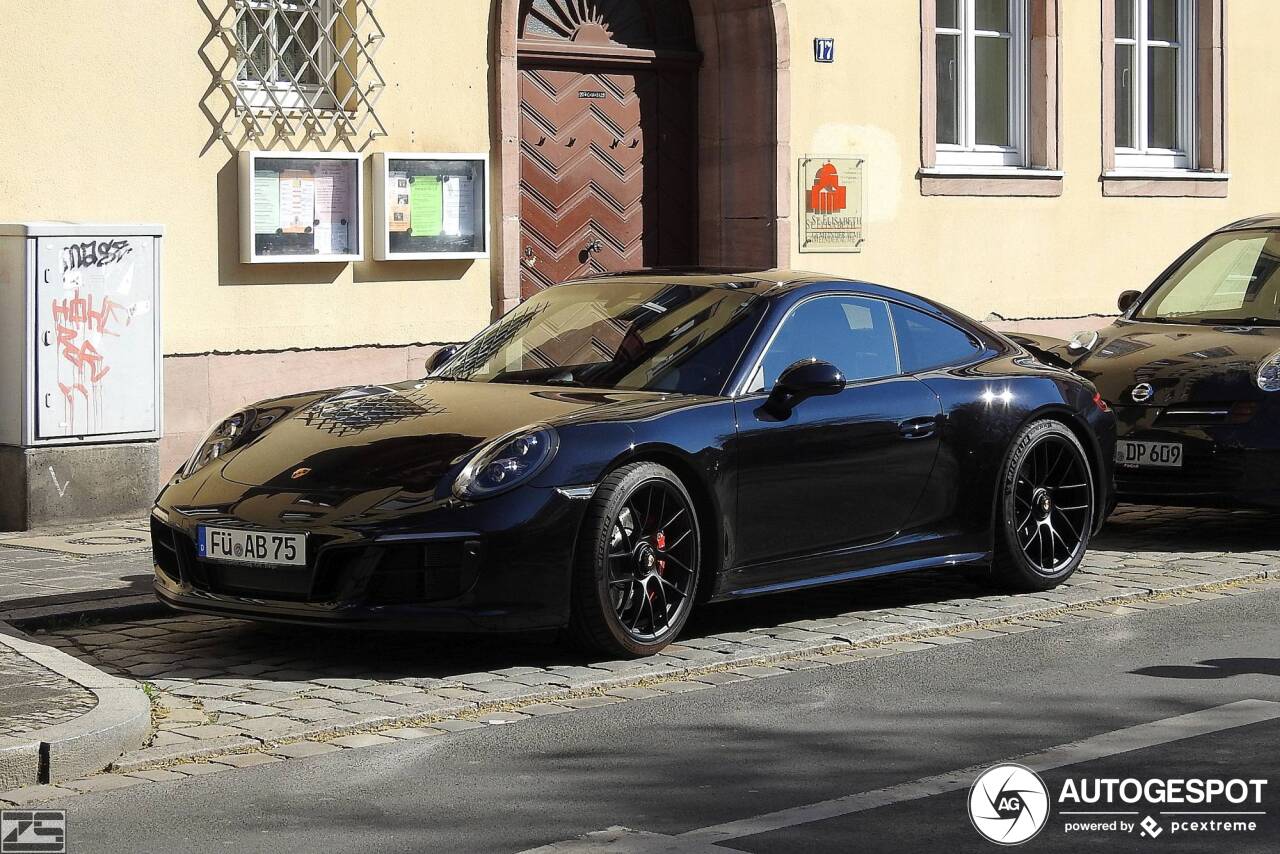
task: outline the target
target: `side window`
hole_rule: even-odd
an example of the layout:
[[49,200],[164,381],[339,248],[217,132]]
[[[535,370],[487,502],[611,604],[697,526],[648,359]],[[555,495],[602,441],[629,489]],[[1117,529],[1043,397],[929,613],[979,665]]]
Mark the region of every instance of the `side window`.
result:
[[839,368],[850,382],[893,376],[901,372],[888,306],[879,300],[849,296],[818,297],[801,304],[787,316],[770,344],[760,367],[750,386],[751,392],[771,389],[779,376],[787,367],[802,359],[813,358],[829,362]]
[[942,367],[968,364],[982,351],[982,345],[966,332],[946,322],[919,311],[895,304],[891,307],[904,371],[914,373]]

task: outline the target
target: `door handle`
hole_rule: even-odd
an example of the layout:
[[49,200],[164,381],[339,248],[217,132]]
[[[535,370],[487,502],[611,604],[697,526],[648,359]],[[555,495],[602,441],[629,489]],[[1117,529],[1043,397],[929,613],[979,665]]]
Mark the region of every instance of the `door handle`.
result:
[[936,417],[923,417],[899,422],[898,426],[902,436],[907,439],[916,439],[927,438],[934,435],[939,421]]

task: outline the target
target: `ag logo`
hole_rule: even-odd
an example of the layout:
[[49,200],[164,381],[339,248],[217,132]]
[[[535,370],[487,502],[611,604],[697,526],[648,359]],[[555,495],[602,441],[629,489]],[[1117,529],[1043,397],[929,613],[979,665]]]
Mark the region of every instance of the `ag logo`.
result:
[[1003,764],[991,768],[978,777],[971,788],[968,805],[970,818],[976,830],[989,841],[1004,845],[1020,844],[1034,837],[1048,821],[1050,805],[1048,790],[1039,775],[1024,766],[1013,764]]

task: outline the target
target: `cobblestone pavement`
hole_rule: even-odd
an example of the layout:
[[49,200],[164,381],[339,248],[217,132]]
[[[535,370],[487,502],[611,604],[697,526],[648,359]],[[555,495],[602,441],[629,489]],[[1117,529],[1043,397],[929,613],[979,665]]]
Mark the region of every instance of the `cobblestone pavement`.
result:
[[[1212,591],[1199,589],[1186,592],[1126,599],[1123,605],[1079,605],[1028,618],[982,623],[980,627],[956,626],[949,630],[872,645],[842,646],[834,650],[800,653],[772,659],[680,673],[615,688],[577,692],[557,700],[507,704],[506,708],[475,708],[447,718],[438,718],[412,725],[403,720],[348,733],[318,733],[306,739],[256,740],[237,747],[225,747],[204,757],[188,756],[164,763],[138,761],[137,757],[128,757],[112,771],[54,785],[41,785],[0,793],[0,804],[31,805],[91,793],[147,784],[170,784],[194,777],[407,740],[438,738],[488,726],[517,725],[540,716],[578,711],[616,703],[644,701],[676,693],[712,689],[732,683],[774,677],[795,671],[850,664],[885,656],[924,653],[940,645],[982,642],[1009,634],[1032,631],[1067,623],[1116,620],[1144,611],[1186,605],[1222,597],[1280,589],[1280,576],[1220,584]],[[183,704],[165,709],[196,707]]]
[[0,644],[0,737],[18,735],[75,719],[91,710],[97,702],[93,693]]
[[[554,636],[468,637],[350,631],[249,623],[230,619],[182,615],[48,631],[36,637],[110,672],[150,682],[155,688],[158,731],[151,745],[122,759],[121,768],[141,768],[182,758],[387,727],[430,724],[431,729],[465,728],[477,722],[448,719],[481,713],[526,715],[607,701],[608,697],[665,690],[662,681],[689,677],[715,682],[735,680],[771,661],[914,637],[923,645],[952,641],[927,635],[982,637],[985,624],[1035,616],[1056,619],[1064,608],[1280,575],[1280,544],[1273,516],[1253,513],[1125,508],[1114,518],[1075,577],[1051,592],[1010,596],[992,592],[974,575],[954,571],[881,578],[807,592],[701,608],[679,642],[660,655],[637,661],[594,660],[562,647]],[[1218,594],[1194,591],[1182,600]],[[1033,628],[1042,621],[1033,618],[1022,627]]]

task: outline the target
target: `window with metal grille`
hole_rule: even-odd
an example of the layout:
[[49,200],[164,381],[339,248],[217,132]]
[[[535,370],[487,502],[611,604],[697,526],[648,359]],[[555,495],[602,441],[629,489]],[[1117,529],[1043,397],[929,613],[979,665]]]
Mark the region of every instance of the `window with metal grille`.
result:
[[273,99],[268,92],[283,106],[298,107],[303,100],[315,107],[332,109],[337,106],[332,92],[324,85],[331,77],[333,51],[330,38],[321,38],[321,31],[332,18],[333,0],[240,0],[241,12],[237,20],[236,35],[242,50],[237,66],[237,80],[243,89],[256,96],[250,99],[253,106],[269,106]]
[[316,139],[330,132],[349,138],[367,131],[370,139],[387,134],[375,111],[386,83],[372,60],[386,34],[372,12],[376,0],[229,0],[230,21],[219,20],[220,29],[235,51],[224,82],[229,83],[236,114],[243,118],[250,138],[268,138],[268,129],[285,138],[299,132]]

